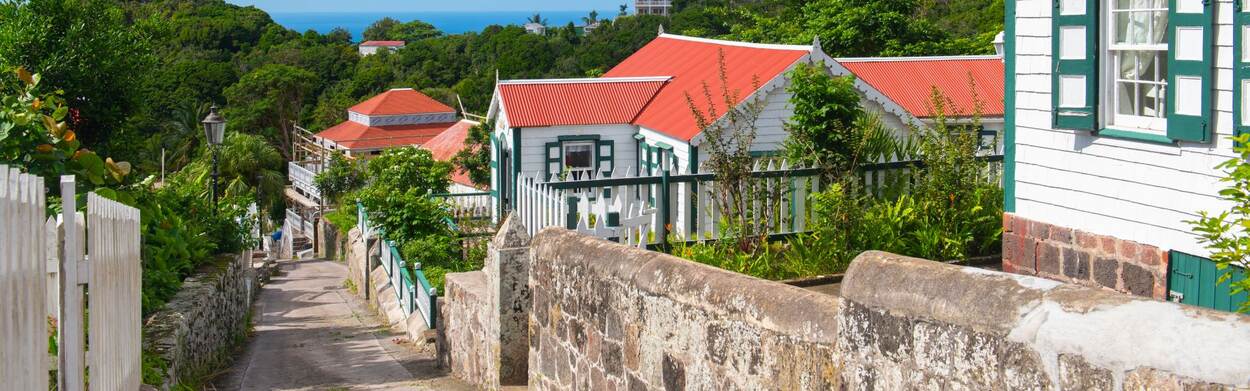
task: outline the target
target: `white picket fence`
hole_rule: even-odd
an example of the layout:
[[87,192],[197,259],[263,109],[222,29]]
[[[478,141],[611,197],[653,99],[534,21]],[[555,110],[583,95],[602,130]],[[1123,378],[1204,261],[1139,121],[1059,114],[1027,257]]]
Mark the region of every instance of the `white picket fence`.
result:
[[[632,175],[633,169],[626,168],[607,175],[560,179],[554,176],[545,181],[540,174],[522,174],[518,180],[514,211],[524,225],[534,234],[544,228],[557,226],[639,247],[666,242],[670,234],[677,239],[692,241],[720,239],[721,221],[725,213],[717,200],[715,176],[710,173],[671,175],[667,173],[645,176]],[[816,170],[790,167],[785,161],[761,162],[753,171],[752,188],[744,190],[741,210],[746,211],[748,224],[753,224],[756,232],[771,234],[786,234],[804,231],[811,214],[807,195],[819,188],[820,184]]]
[[57,381],[59,390],[133,390],[139,388],[141,377],[141,302],[140,219],[138,210],[89,193],[85,215],[76,211],[75,179],[69,176],[61,178],[62,212],[59,219],[46,218],[44,180],[0,164],[0,294],[6,313],[0,323],[0,355],[5,362],[0,368],[0,388],[19,390],[49,390],[49,321],[57,325]]

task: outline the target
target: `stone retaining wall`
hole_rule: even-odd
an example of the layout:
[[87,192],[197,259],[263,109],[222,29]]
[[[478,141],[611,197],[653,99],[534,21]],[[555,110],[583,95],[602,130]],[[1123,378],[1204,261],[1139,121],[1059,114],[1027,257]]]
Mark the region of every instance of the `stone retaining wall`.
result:
[[1100,287],[1135,295],[1163,300],[1167,298],[1166,282],[1168,267],[1168,251],[1153,246],[1027,219],[1008,213],[1003,218],[1003,271],[1040,277],[1094,287]]
[[851,264],[838,298],[716,269],[662,254],[633,249],[558,229],[547,229],[533,239],[530,278],[532,298],[529,333],[529,387],[540,390],[592,389],[643,390],[676,389],[1073,389],[1221,389],[1250,386],[1250,363],[1242,358],[1250,348],[1250,317],[1157,301],[1038,278],[955,266],[878,252],[864,253]]
[[234,346],[245,337],[251,304],[259,288],[256,272],[251,268],[251,254],[248,253],[206,268],[184,281],[180,290],[162,309],[148,318],[144,327],[144,350],[161,358],[168,366],[165,384],[157,385],[167,391],[179,381],[193,380],[211,373],[228,363]]

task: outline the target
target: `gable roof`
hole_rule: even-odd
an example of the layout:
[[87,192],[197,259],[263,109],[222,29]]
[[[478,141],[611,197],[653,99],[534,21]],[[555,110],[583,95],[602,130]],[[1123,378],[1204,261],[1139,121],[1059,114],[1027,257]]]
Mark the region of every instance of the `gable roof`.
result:
[[616,78],[501,81],[498,85],[498,93],[503,105],[508,111],[508,124],[514,127],[537,127],[571,125],[629,124],[665,84],[670,78],[664,77],[644,78]]
[[411,125],[369,126],[352,121],[346,121],[316,134],[317,137],[335,142],[341,147],[352,150],[371,149],[381,149],[394,147],[424,144],[447,129],[457,124],[453,122],[443,123],[431,123]]
[[712,104],[716,112],[722,115],[726,112],[726,106],[719,93],[721,86],[719,78],[719,53],[724,52],[726,77],[729,90],[738,94],[738,105],[785,71],[797,62],[812,53],[813,45],[769,45],[697,38],[666,34],[662,34],[607,72],[604,77],[672,76],[672,78],[639,114],[633,123],[678,139],[689,141],[700,132],[686,99],[687,93],[705,114],[710,108],[704,98],[703,87],[705,83],[712,91]]
[[[433,158],[440,161],[450,161],[459,152],[465,148],[465,141],[468,136],[468,131],[480,123],[470,120],[461,120],[435,137],[422,144],[421,148],[431,151]],[[469,178],[466,172],[460,167],[456,167],[452,173],[452,181],[456,183],[472,187],[476,187]]]
[[393,41],[373,40],[370,41],[365,41],[360,44],[360,46],[375,46],[384,47],[405,46],[405,41]]
[[[981,116],[1000,117],[1004,115],[1004,64],[999,56],[949,56],[944,57],[893,57],[871,58],[841,58],[835,60],[850,72],[911,115],[918,118],[934,117],[930,95],[935,87],[954,105],[946,110],[948,116],[972,116],[976,102],[982,103]],[[975,89],[970,87],[970,81],[975,83]]]
[[372,116],[397,115],[407,115],[429,113],[455,113],[454,109],[411,88],[397,88],[384,92],[350,108],[349,111]]

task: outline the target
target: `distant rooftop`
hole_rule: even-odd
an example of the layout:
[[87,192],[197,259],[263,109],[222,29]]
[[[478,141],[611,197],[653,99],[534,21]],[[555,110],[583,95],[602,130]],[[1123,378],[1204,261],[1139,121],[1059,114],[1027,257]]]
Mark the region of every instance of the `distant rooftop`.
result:
[[360,44],[360,46],[390,47],[400,47],[405,46],[405,41],[384,41],[372,40],[370,41],[365,41]]

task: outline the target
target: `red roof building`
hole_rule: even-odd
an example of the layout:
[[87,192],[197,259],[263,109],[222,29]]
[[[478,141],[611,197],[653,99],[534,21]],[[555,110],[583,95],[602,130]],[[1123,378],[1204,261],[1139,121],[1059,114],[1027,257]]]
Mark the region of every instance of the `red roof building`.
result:
[[360,46],[388,47],[401,47],[405,46],[405,42],[403,41],[372,40],[370,41],[365,41],[360,44]]
[[671,78],[667,77],[649,77],[645,78],[615,78],[501,81],[498,87],[501,100],[508,110],[510,125],[514,127],[539,127],[565,125],[627,124],[632,122]]
[[350,108],[348,112],[349,120],[316,134],[315,138],[322,145],[328,148],[346,151],[349,155],[358,156],[365,152],[373,152],[396,147],[422,145],[459,123],[454,109],[410,88],[401,88],[387,91]]
[[375,54],[380,50],[397,50],[405,46],[405,41],[387,41],[377,40],[375,41],[366,41],[359,44],[358,49],[360,56],[365,56]]
[[916,118],[929,118],[934,116],[932,100],[933,89],[939,91],[950,102],[945,114],[952,117],[970,117],[979,105],[982,117],[1002,117],[1004,112],[1004,64],[999,56],[952,56],[940,57],[847,58],[837,60],[838,64],[862,82],[865,91],[879,100],[885,98],[881,103],[892,106]]
[[[441,161],[451,161],[454,156],[465,148],[469,130],[480,123],[468,120],[462,120],[431,139],[421,144],[421,148],[431,151],[434,159]],[[457,167],[452,174],[453,183],[473,188],[480,187],[473,183],[463,169]]]

